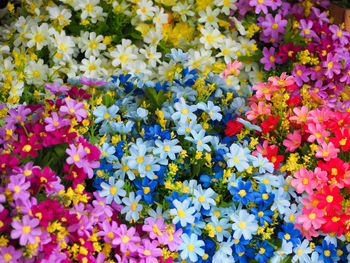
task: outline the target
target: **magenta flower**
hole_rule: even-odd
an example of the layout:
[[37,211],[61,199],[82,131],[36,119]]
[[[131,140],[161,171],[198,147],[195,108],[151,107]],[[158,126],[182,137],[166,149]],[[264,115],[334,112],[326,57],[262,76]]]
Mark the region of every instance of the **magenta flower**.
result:
[[312,30],[313,24],[314,23],[310,20],[306,21],[305,19],[301,19],[299,29],[300,27],[301,31],[300,35],[305,36],[303,37],[310,38],[319,39],[319,38],[315,32],[315,31]]
[[17,175],[15,176],[10,176],[10,182],[7,187],[7,188],[13,192],[13,197],[15,200],[18,199],[26,200],[27,199],[31,196],[30,195],[28,191],[26,191],[30,186],[30,182],[26,181],[26,180],[25,176],[21,175]]
[[9,245],[11,246],[2,246],[0,250],[0,262],[6,262],[4,263],[11,262],[18,262],[22,255],[22,253],[21,249],[17,249],[17,251],[13,246]]
[[164,219],[161,217],[156,219],[156,221],[154,221],[154,219],[150,217],[146,219],[145,220],[145,225],[142,226],[142,230],[149,233],[150,238],[153,239],[158,239],[159,243],[165,244],[168,238],[167,237],[165,234],[165,228]]
[[116,231],[118,228],[118,226],[116,222],[114,221],[113,220],[111,225],[107,220],[106,220],[102,222],[104,223],[100,223],[102,230],[97,233],[97,236],[103,236],[105,242],[111,242],[116,236]]
[[85,104],[81,102],[77,102],[76,100],[70,98],[66,98],[64,101],[66,105],[64,105],[60,107],[60,111],[61,115],[63,115],[67,114],[73,116],[77,119],[78,122],[80,122],[87,117],[87,113],[85,109],[84,108]]
[[265,47],[264,46],[263,53],[264,57],[259,61],[263,64],[264,64],[264,69],[268,71],[269,70],[272,68],[275,69],[275,63],[281,63],[281,59],[280,58],[275,56],[275,49],[276,48],[272,47],[269,49]]
[[300,87],[305,83],[309,82],[309,80],[310,80],[308,76],[310,75],[310,71],[307,69],[305,65],[301,65],[297,64],[296,63],[295,68],[292,72],[292,73],[294,77],[295,83]]
[[336,75],[340,74],[342,68],[342,64],[341,63],[338,59],[339,59],[337,55],[335,55],[333,56],[332,54],[328,53],[327,58],[327,60],[323,62],[323,67],[327,69],[326,70],[324,74],[325,75],[330,79],[332,79],[335,73]]
[[98,80],[93,80],[88,78],[84,76],[80,79],[81,84],[89,86],[101,86],[107,84],[109,83],[104,81]]
[[85,159],[85,157],[87,154],[87,152],[81,144],[80,143],[77,149],[75,146],[76,145],[70,144],[70,148],[66,149],[66,152],[69,156],[66,161],[68,165],[69,164],[74,164],[79,168],[85,167],[83,166],[87,164],[87,162]]
[[282,16],[279,14],[277,14],[274,18],[271,14],[267,14],[264,21],[261,24],[264,30],[263,33],[266,37],[270,37],[276,40],[278,39],[279,34],[284,34],[286,28],[287,22],[287,20],[286,19],[282,19]]
[[22,217],[22,222],[18,220],[14,220],[11,225],[14,229],[11,232],[11,236],[14,240],[15,239],[19,238],[19,242],[21,246],[25,246],[27,243],[34,244],[36,243],[36,236],[39,236],[41,233],[41,229],[35,227],[39,225],[39,219],[35,218],[31,219],[30,216],[26,215]]
[[126,224],[121,224],[119,228],[117,229],[116,233],[116,237],[112,240],[111,244],[115,246],[120,244],[120,251],[124,253],[127,251],[135,252],[137,249],[136,243],[139,243],[141,239],[140,238],[136,233],[135,234],[136,230],[134,227],[130,227],[128,230]]
[[350,33],[346,31],[342,30],[336,25],[331,25],[330,24],[329,29],[333,34],[332,35],[332,40],[339,40],[340,44],[343,46],[347,45],[349,41],[348,38],[350,37]]
[[141,257],[140,263],[157,263],[159,262],[157,258],[158,256],[159,258],[162,254],[162,249],[157,247],[158,243],[155,241],[152,242],[148,239],[143,239],[142,241],[142,245],[138,247],[137,251],[139,255],[140,259]]
[[45,127],[45,131],[50,132],[51,132],[60,128],[64,126],[67,126],[71,124],[71,121],[68,119],[64,119],[58,116],[57,112],[52,112],[51,115],[51,117],[46,117],[45,119],[45,123],[47,124]]

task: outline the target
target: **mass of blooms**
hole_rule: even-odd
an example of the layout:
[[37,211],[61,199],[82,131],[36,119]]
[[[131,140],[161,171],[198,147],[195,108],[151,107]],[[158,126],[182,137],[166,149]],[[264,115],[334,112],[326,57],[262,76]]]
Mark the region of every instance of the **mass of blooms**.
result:
[[328,1],[300,1],[294,4],[280,0],[230,0],[224,1],[190,0],[183,1],[165,0],[116,1],[98,0],[46,1],[21,1],[21,6],[7,5],[8,13],[1,18],[7,21],[0,29],[3,40],[0,51],[0,262],[56,263],[96,263],[247,262],[269,263],[350,262],[350,109],[349,104],[350,34],[330,22],[327,12]]

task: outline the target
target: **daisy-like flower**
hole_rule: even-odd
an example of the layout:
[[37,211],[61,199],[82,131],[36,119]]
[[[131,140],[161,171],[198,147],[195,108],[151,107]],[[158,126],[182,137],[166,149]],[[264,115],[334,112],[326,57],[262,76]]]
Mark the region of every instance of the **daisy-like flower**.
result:
[[186,199],[181,203],[180,201],[176,200],[172,201],[175,208],[171,209],[169,212],[171,216],[174,216],[173,221],[172,219],[173,224],[178,224],[176,223],[180,222],[181,226],[184,227],[189,223],[192,224],[194,221],[195,217],[194,216],[194,212],[195,214],[196,210],[192,205],[190,208],[190,200]]
[[110,55],[113,59],[112,64],[114,67],[121,65],[122,69],[126,68],[127,65],[133,61],[137,59],[137,55],[135,54],[132,45],[131,47],[131,42],[132,41],[123,39],[121,45],[117,45],[115,49],[111,52],[110,51]]
[[253,122],[254,124],[256,121],[258,117],[265,115],[269,115],[271,112],[271,108],[270,110],[271,105],[266,105],[265,102],[261,101],[259,101],[257,105],[255,102],[250,105],[251,110],[246,112],[245,114],[248,120]]
[[293,109],[293,114],[294,112],[295,116],[291,116],[290,119],[290,120],[298,122],[296,123],[299,124],[304,124],[308,119],[309,110],[308,112],[308,106],[303,106],[301,107],[297,107]]
[[158,247],[158,242],[156,241],[151,241],[148,239],[142,239],[142,244],[138,246],[137,251],[140,258],[141,258],[139,262],[142,263],[158,263],[159,261],[158,257],[162,256],[162,249]]
[[7,246],[2,246],[0,252],[0,261],[5,263],[10,262],[18,262],[22,256],[22,252],[21,249],[17,249],[17,250],[11,245]]
[[226,69],[223,73],[222,76],[223,78],[227,78],[229,75],[233,74],[234,76],[238,76],[240,73],[239,69],[242,65],[242,63],[237,60],[235,60],[232,64],[230,63],[227,64],[227,68]]
[[288,148],[286,150],[288,153],[288,151],[292,152],[294,151],[300,146],[301,142],[301,137],[300,132],[299,130],[295,130],[293,133],[289,133],[287,136],[287,140],[286,138],[283,142],[283,145]]
[[102,75],[106,75],[107,73],[106,69],[105,69],[100,65],[103,64],[103,63],[101,59],[97,58],[94,56],[90,56],[89,59],[83,59],[81,62],[82,65],[79,66],[79,68],[83,73],[86,77],[91,78],[96,78]]
[[258,14],[262,11],[264,14],[268,14],[268,7],[271,6],[271,2],[274,0],[249,0],[249,6],[254,7],[255,7],[255,13]]
[[18,141],[13,141],[13,145],[16,148],[12,151],[16,154],[20,154],[20,157],[24,159],[25,158],[29,155],[32,157],[36,157],[38,154],[38,150],[42,148],[43,146],[39,141],[39,137],[35,135],[30,136],[29,140],[28,137],[23,135],[20,135]]
[[200,17],[198,20],[199,23],[205,23],[205,27],[209,28],[207,27],[213,26],[214,28],[218,28],[218,20],[217,16],[219,15],[220,11],[221,10],[217,8],[213,10],[212,9],[210,6],[207,6],[205,12],[204,10],[200,10],[198,13],[198,14]]
[[315,174],[311,171],[309,171],[304,168],[300,170],[295,172],[293,176],[296,177],[290,180],[290,182],[292,186],[296,188],[297,193],[302,193],[305,191],[310,194],[311,194],[316,187],[317,186],[317,182],[315,178]]
[[60,114],[63,115],[63,116],[67,114],[68,115],[74,116],[77,120],[79,122],[83,121],[82,120],[87,118],[87,113],[85,109],[84,110],[85,105],[84,103],[70,98],[67,98],[64,100],[65,104],[60,107]]
[[180,153],[182,151],[182,147],[180,145],[176,145],[179,143],[179,139],[169,140],[166,139],[162,141],[160,140],[156,140],[155,142],[155,146],[156,144],[157,148],[154,148],[153,153],[155,155],[159,155],[161,159],[166,159],[168,156],[171,160],[175,160],[176,158],[176,154]]
[[193,112],[197,110],[197,106],[195,105],[187,105],[184,98],[182,97],[181,97],[178,102],[177,101],[174,105],[175,110],[176,108],[176,112],[171,115],[171,118],[175,121],[180,121],[178,122],[183,123],[187,122],[188,117],[191,120],[196,120],[197,117]]
[[150,18],[154,16],[154,12],[156,11],[155,6],[154,8],[153,3],[152,1],[142,0],[137,3],[138,7],[137,11],[136,12],[139,16],[142,22],[143,21],[147,20]]
[[57,112],[52,112],[50,117],[46,117],[45,120],[46,125],[45,127],[45,131],[50,132],[54,131],[61,128],[61,127],[70,125],[71,123],[72,122],[68,119],[64,119],[58,116]]
[[78,43],[80,48],[82,52],[85,52],[85,57],[87,58],[91,56],[92,55],[96,57],[100,56],[100,51],[105,50],[106,46],[103,42],[104,36],[100,35],[97,36],[95,32],[82,32],[82,34],[79,39]]
[[11,238],[15,239],[19,238],[19,242],[21,246],[25,246],[29,243],[30,244],[34,244],[37,242],[36,237],[40,236],[41,232],[42,232],[40,228],[36,228],[39,224],[39,219],[35,218],[32,218],[28,215],[24,215],[22,219],[22,222],[16,219],[12,223],[13,230],[11,232]]
[[190,141],[194,143],[196,146],[197,151],[203,152],[204,150],[208,152],[212,151],[211,150],[210,146],[206,143],[208,143],[212,140],[212,136],[206,136],[205,133],[206,133],[204,129],[202,129],[198,132],[194,131],[196,130],[191,130],[191,132],[190,132],[192,136],[186,136],[185,139]]
[[302,214],[297,216],[297,221],[302,224],[302,225],[305,230],[309,230],[312,227],[316,229],[319,229],[325,222],[324,215],[324,210],[321,210],[317,208],[307,209],[309,208],[304,207],[302,210]]
[[265,36],[270,37],[275,40],[277,40],[279,36],[279,35],[284,34],[287,23],[287,20],[282,18],[281,14],[277,14],[274,18],[271,14],[267,14],[264,21],[261,24],[264,30],[263,33]]
[[264,57],[259,61],[263,64],[264,64],[264,69],[267,71],[271,69],[275,69],[276,67],[275,63],[280,64],[281,62],[281,58],[275,54],[275,49],[276,48],[272,47],[269,49],[266,47],[264,47],[263,52]]
[[142,211],[143,207],[142,205],[138,203],[142,197],[140,196],[136,196],[135,198],[135,194],[134,192],[130,192],[129,197],[124,197],[122,200],[125,205],[125,207],[121,210],[121,214],[126,214],[125,217],[126,220],[129,221],[132,219],[136,222],[139,218],[139,212]]
[[204,45],[206,49],[210,49],[212,48],[216,49],[220,47],[220,45],[223,41],[221,34],[219,30],[215,28],[210,27],[208,28],[203,28],[200,30],[202,34],[202,36],[199,41]]
[[244,170],[249,168],[249,165],[248,160],[243,148],[240,146],[236,144],[232,144],[230,148],[230,152],[225,155],[225,158],[228,158],[227,163],[228,167],[234,167],[240,172],[244,171]]
[[203,190],[201,186],[198,187],[198,188],[194,190],[193,197],[193,201],[194,207],[198,210],[200,210],[203,206],[203,209],[208,210],[212,207],[210,206],[215,206],[216,204],[216,202],[214,200],[216,196],[216,193],[210,188]]
[[10,178],[10,182],[7,187],[9,190],[13,192],[13,196],[14,200],[20,199],[25,200],[31,196],[27,190],[30,186],[30,182],[25,179],[27,178],[23,175],[18,175],[16,176],[11,176]]
[[310,257],[309,255],[311,254],[312,250],[311,246],[309,246],[309,241],[306,239],[304,239],[302,243],[296,247],[295,247],[293,251],[295,254],[292,259],[292,262],[306,263],[310,262]]
[[49,69],[42,59],[37,60],[39,61],[30,60],[26,65],[24,71],[26,75],[26,83],[29,84],[33,84],[38,86],[42,85],[47,81],[48,71]]
[[191,4],[187,4],[189,3],[186,1],[182,2],[179,2],[175,4],[172,8],[172,11],[177,12],[179,15],[182,21],[184,22],[188,21],[187,20],[188,15],[190,17],[194,16],[195,14],[191,9]]
[[58,6],[54,5],[53,6],[49,6],[45,8],[48,10],[50,19],[58,21],[58,24],[62,26],[63,25],[69,24],[71,20],[70,19],[72,15],[70,10],[62,6]]
[[101,185],[102,191],[98,192],[101,197],[106,197],[106,202],[107,204],[111,204],[113,200],[118,204],[121,204],[122,202],[120,198],[121,197],[125,197],[127,192],[123,189],[122,189],[124,185],[124,181],[122,180],[117,180],[113,177],[110,177],[108,183],[102,182]]
[[318,123],[308,123],[306,132],[310,133],[310,135],[307,140],[307,141],[311,143],[315,141],[316,139],[318,144],[322,144],[324,142],[324,138],[328,138],[326,137],[330,136],[330,132],[326,130],[324,126],[317,122]]
[[26,43],[29,48],[30,48],[34,46],[39,50],[41,50],[44,46],[48,44],[49,34],[49,28],[47,23],[42,23],[39,27],[36,23],[31,26],[31,28],[30,33],[26,34],[26,37],[30,40]]
[[95,122],[95,123],[99,123],[103,121],[105,124],[109,120],[117,117],[117,114],[119,110],[119,107],[116,105],[111,105],[110,107],[106,108],[107,107],[103,105],[99,105],[93,112],[93,115],[96,117]]
[[198,258],[198,256],[202,257],[204,254],[204,248],[205,244],[203,240],[198,240],[198,236],[197,235],[192,233],[190,236],[187,234],[183,234],[181,237],[183,241],[183,242],[179,247],[181,259],[185,260],[188,258],[193,262],[197,262]]
[[77,8],[81,10],[82,10],[81,17],[81,19],[86,20],[89,16],[92,22],[92,23],[96,23],[97,21],[100,17],[103,17],[107,14],[103,13],[103,9],[102,7],[98,5],[100,1],[101,0],[82,0],[78,2]]
[[298,27],[302,30],[300,34],[301,35],[307,38],[312,38],[318,40],[319,40],[319,38],[315,32],[315,31],[312,30],[313,25],[313,21],[312,20],[308,20],[306,21],[305,19],[301,19],[300,22],[300,27]]
[[[237,59],[236,50],[238,52],[240,44],[235,41],[229,38],[225,38],[220,46],[220,52],[215,56],[218,57],[222,57],[223,55],[225,63],[227,64],[231,63],[232,60]],[[228,65],[227,66],[228,68]],[[238,73],[239,75],[239,72]]]
[[329,161],[337,157],[338,152],[340,152],[340,149],[336,148],[332,142],[329,142],[328,144],[325,142],[324,142],[317,148],[315,156],[318,158],[322,158],[326,161]]
[[121,224],[116,230],[116,236],[111,242],[112,246],[115,246],[120,245],[120,251],[124,253],[128,252],[126,251],[134,252],[138,249],[137,248],[136,244],[140,242],[141,240],[139,236],[138,237],[138,233],[134,227],[130,227],[129,230],[125,224]]
[[238,214],[233,213],[230,217],[233,222],[232,227],[234,231],[233,236],[235,239],[239,239],[243,236],[246,240],[250,240],[251,239],[253,234],[256,234],[258,227],[258,225],[253,214],[249,214],[246,209],[241,209]]

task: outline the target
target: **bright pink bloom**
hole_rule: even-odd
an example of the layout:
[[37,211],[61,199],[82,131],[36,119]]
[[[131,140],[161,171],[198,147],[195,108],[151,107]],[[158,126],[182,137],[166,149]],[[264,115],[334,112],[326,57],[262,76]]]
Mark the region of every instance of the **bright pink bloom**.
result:
[[293,133],[289,133],[287,136],[287,140],[286,138],[283,142],[283,145],[287,147],[286,151],[288,152],[288,151],[292,152],[298,148],[300,146],[301,142],[301,137],[300,132],[299,130],[295,130]]
[[137,248],[136,243],[140,243],[140,238],[136,232],[136,230],[134,227],[130,227],[128,230],[126,224],[122,224],[117,230],[116,233],[116,237],[112,240],[111,244],[115,246],[116,245],[120,245],[120,251],[125,254],[127,250],[133,252],[137,250]]
[[324,216],[324,211],[320,209],[316,208],[309,209],[304,207],[302,210],[302,214],[297,216],[297,221],[302,224],[304,229],[309,230],[313,227],[316,229],[318,229],[325,223]]
[[253,123],[256,122],[256,121],[258,117],[263,115],[267,115],[271,113],[270,107],[272,106],[270,105],[265,105],[265,103],[261,101],[258,104],[254,103],[253,102],[250,106],[252,110],[251,111],[247,111],[246,114],[247,119],[253,122]]
[[74,116],[77,120],[79,122],[83,121],[82,120],[87,118],[87,113],[85,109],[84,108],[85,104],[81,102],[77,102],[76,100],[69,98],[67,98],[64,100],[66,105],[64,105],[60,107],[60,114],[63,116],[67,114],[68,115]]
[[301,169],[301,170],[294,173],[294,175],[295,179],[291,179],[291,185],[296,188],[297,193],[302,193],[305,191],[310,194],[311,194],[316,187],[317,186],[317,182],[315,179],[315,174],[311,171],[309,171],[304,168]]
[[28,244],[26,243],[35,244],[36,242],[36,236],[38,236],[42,233],[40,228],[35,228],[37,227],[39,223],[39,219],[35,218],[30,218],[30,216],[26,215],[22,217],[22,222],[18,220],[14,220],[11,225],[14,229],[11,232],[11,238],[15,239],[20,238],[19,242],[21,246],[24,246]]
[[295,121],[299,124],[304,124],[306,122],[308,115],[308,106],[303,106],[300,108],[298,107],[293,109],[295,116],[290,117],[290,120],[294,120]]
[[271,100],[271,95],[272,97],[273,92],[277,91],[277,88],[269,83],[266,83],[260,82],[254,85],[253,84],[252,90],[256,90],[256,95],[255,93],[256,98],[261,99],[259,98],[264,98],[269,101]]
[[145,223],[142,227],[142,230],[149,233],[149,237],[152,239],[156,239],[160,242],[159,243],[165,244],[167,238],[165,234],[165,228],[164,219],[161,217],[160,217],[155,220],[151,217],[145,219]]
[[307,230],[300,224],[295,224],[294,226],[295,228],[300,230],[302,236],[308,239],[308,240],[312,240],[314,236],[315,237],[318,237],[320,233],[317,231],[312,227],[311,228]]
[[14,176],[10,176],[10,182],[7,187],[7,188],[13,192],[13,197],[16,201],[16,199],[20,199],[25,200],[29,198],[30,196],[29,192],[27,190],[30,186],[30,182],[26,181],[26,177],[22,175],[18,175]]
[[101,86],[107,84],[109,83],[101,80],[93,80],[88,78],[84,76],[80,79],[81,84],[89,86]]
[[64,119],[58,116],[57,112],[52,112],[50,117],[46,117],[45,119],[45,123],[47,124],[45,127],[45,131],[50,132],[51,132],[60,128],[64,126],[67,126],[71,124],[71,121],[68,119]]
[[332,142],[331,141],[328,145],[326,142],[324,142],[317,148],[315,156],[318,158],[322,158],[326,161],[328,161],[332,159],[337,157],[337,154],[340,150],[336,148]]
[[228,77],[230,75],[238,76],[240,73],[240,71],[238,70],[242,65],[243,64],[236,59],[233,63],[228,63],[227,66],[226,70],[223,72],[222,76],[224,79]]
[[310,133],[310,135],[307,140],[307,141],[311,143],[315,141],[316,139],[318,144],[322,144],[324,142],[324,138],[330,136],[330,132],[327,131],[324,126],[319,123],[308,123],[306,132]]
[[268,80],[272,85],[273,86],[278,89],[290,86],[294,84],[295,83],[294,78],[293,76],[289,76],[285,73],[287,72],[283,72],[280,77],[269,77]]
[[72,144],[70,144],[70,148],[66,149],[66,152],[69,156],[66,161],[68,164],[72,164],[74,163],[78,168],[82,168],[87,162],[85,159],[85,157],[87,154],[87,152],[81,144],[80,143],[77,149],[76,146]]
[[142,241],[142,245],[138,247],[137,252],[138,250],[139,257],[141,258],[140,263],[158,263],[159,261],[160,260],[156,259],[162,255],[162,249],[157,247],[158,243],[156,241],[152,241],[152,242],[148,239],[143,239]]

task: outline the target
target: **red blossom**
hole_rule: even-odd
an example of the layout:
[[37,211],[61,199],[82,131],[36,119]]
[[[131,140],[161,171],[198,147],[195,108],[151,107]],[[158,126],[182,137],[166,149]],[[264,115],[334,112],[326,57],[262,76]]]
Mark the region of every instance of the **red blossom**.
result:
[[270,115],[266,120],[262,122],[260,126],[261,128],[263,133],[267,133],[272,130],[274,130],[277,124],[279,119],[279,115],[273,116],[274,115]]
[[227,122],[227,127],[225,131],[226,136],[227,136],[231,137],[239,132],[244,126],[243,124],[237,121],[237,118],[239,117],[235,117],[234,121],[230,120]]

